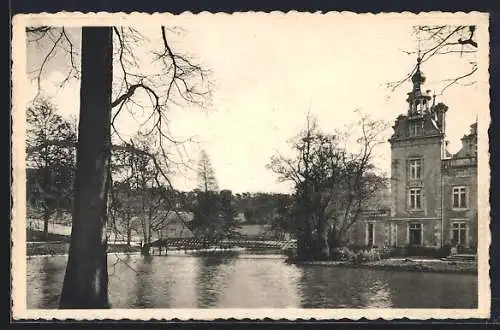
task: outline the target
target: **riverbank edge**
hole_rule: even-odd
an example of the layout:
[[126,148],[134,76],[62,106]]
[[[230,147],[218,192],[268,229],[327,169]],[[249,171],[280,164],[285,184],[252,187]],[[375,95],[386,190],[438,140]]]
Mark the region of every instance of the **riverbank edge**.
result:
[[[55,256],[68,255],[69,249],[69,242],[28,242],[26,256],[28,257],[39,256]],[[188,250],[180,249],[173,249],[168,251],[169,254],[178,255],[176,254],[199,255],[226,255],[230,254],[251,252],[253,249],[241,248],[232,248],[230,249],[222,249],[218,250],[210,249]],[[138,254],[142,252],[139,246],[130,246],[123,244],[109,244],[107,254]],[[151,255],[157,255],[156,253]]]
[[356,263],[345,261],[302,261],[288,262],[297,266],[313,266],[338,267],[360,269],[370,269],[411,272],[434,273],[478,275],[477,267],[477,263],[473,262],[440,261],[436,260],[413,260],[409,261],[405,260],[389,259],[384,259],[384,260],[360,263]]
[[[335,267],[384,270],[412,272],[441,273],[446,273],[469,274],[477,275],[477,262],[471,262],[447,261],[436,260],[415,259],[384,259],[376,261],[357,263],[346,261],[287,261],[287,263],[299,266],[312,266]],[[28,244],[27,251],[27,257],[44,256],[59,256],[68,254],[69,247],[69,243],[65,242],[46,242],[37,244]],[[140,247],[131,247],[124,245],[110,245],[108,248],[108,254],[140,254]],[[210,253],[201,251],[198,251],[201,255]]]
[[[27,242],[27,248],[26,253],[27,257],[34,256],[46,256],[67,255],[69,251],[69,242]],[[108,245],[108,254],[119,253],[127,253],[132,254],[140,252],[140,247],[123,245]]]

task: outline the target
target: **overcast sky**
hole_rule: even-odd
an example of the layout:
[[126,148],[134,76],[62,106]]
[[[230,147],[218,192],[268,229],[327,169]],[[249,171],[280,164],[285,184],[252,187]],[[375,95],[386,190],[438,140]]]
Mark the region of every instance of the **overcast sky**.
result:
[[[286,141],[304,127],[308,110],[319,119],[319,125],[327,133],[357,120],[356,109],[392,124],[397,116],[407,112],[406,95],[412,87],[408,82],[392,93],[385,84],[403,78],[416,64],[416,56],[402,52],[417,50],[417,42],[411,26],[420,22],[411,19],[401,20],[381,17],[375,21],[366,22],[359,18],[342,19],[329,16],[209,15],[200,20],[194,16],[172,17],[165,25],[180,27],[180,35],[170,33],[169,39],[176,52],[189,53],[204,67],[212,70],[209,78],[213,85],[213,97],[207,109],[179,106],[171,109],[169,115],[173,132],[178,138],[195,137],[199,144],[188,145],[187,149],[192,159],[197,160],[200,147],[206,150],[210,158],[220,187],[239,192],[273,191],[278,192],[289,191],[290,185],[276,183],[277,177],[265,167],[276,150],[284,151],[287,147]],[[459,140],[476,118],[476,113],[486,110],[478,108],[477,85],[462,87],[456,86],[447,90],[438,100],[449,105],[447,134],[450,141],[450,151],[455,152],[460,146]],[[79,82],[74,80],[60,88],[59,84],[66,74],[68,58],[59,55],[51,59],[42,80],[43,95],[50,97],[64,116],[78,115],[79,107]],[[437,57],[423,65],[422,70],[428,81],[423,88],[438,91],[446,84],[445,80],[467,72],[469,58],[461,58],[456,54]],[[196,173],[184,173],[173,178],[177,189],[188,190],[196,186]],[[377,165],[388,174],[390,166],[390,147],[387,142],[377,150]],[[45,54],[48,48],[28,46],[28,69],[32,68]],[[130,132],[135,131],[136,125],[131,119],[121,118],[118,129]],[[161,39],[159,27],[140,29],[155,42]],[[79,28],[70,32],[75,44],[79,44]],[[27,94],[33,96],[36,92],[36,85],[33,81]]]

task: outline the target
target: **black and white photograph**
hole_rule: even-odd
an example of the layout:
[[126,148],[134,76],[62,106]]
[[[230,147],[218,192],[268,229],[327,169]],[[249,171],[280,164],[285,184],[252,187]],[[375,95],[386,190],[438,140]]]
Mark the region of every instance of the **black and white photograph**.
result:
[[14,318],[130,319],[299,318],[400,318],[419,319],[488,318],[490,305],[489,255],[490,229],[488,129],[490,125],[488,15],[483,13],[393,13],[383,14],[272,12],[154,14],[66,13],[25,14],[13,16],[13,117],[12,292]]

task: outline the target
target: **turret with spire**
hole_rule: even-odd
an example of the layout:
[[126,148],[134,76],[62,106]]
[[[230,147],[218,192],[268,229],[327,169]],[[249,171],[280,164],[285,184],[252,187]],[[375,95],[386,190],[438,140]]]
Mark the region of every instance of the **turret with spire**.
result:
[[424,113],[429,111],[429,103],[432,98],[430,95],[422,93],[421,87],[425,82],[426,78],[422,73],[420,69],[421,65],[421,59],[419,56],[417,59],[417,65],[414,73],[411,78],[413,85],[412,91],[408,93],[407,101],[409,105],[408,113],[409,117],[416,116],[422,116]]
[[423,91],[422,86],[427,79],[421,71],[422,59],[419,55],[417,59],[416,67],[411,77],[412,89],[407,95],[408,109],[406,115],[399,116],[394,127],[394,133],[390,140],[410,138],[417,139],[434,136],[443,138],[445,134],[445,114],[447,110],[447,106],[442,103],[436,103],[436,97],[435,93],[432,95],[430,90]]

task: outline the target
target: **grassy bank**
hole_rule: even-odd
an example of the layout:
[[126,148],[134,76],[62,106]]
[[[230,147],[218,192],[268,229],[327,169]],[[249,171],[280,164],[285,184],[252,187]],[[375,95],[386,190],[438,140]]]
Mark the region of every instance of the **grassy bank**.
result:
[[477,274],[477,262],[468,262],[448,261],[436,259],[384,259],[377,261],[371,261],[359,263],[344,261],[307,261],[297,262],[296,265],[321,266],[345,267],[356,268],[388,270],[422,272],[445,273]]
[[[27,243],[27,256],[44,255],[61,255],[68,254],[69,250],[69,236],[61,235],[50,233],[46,236],[41,231],[31,230],[27,229],[26,233]],[[140,252],[140,247],[134,246],[130,247],[125,244],[110,244],[108,247],[108,253]]]
[[[69,250],[69,242],[27,242],[27,256],[44,255],[61,255],[68,254]],[[140,247],[133,246],[129,247],[123,244],[124,245],[108,245],[108,253],[131,253],[140,252]]]
[[26,238],[28,242],[66,242],[69,240],[69,236],[61,235],[52,233],[48,233],[46,237],[42,231],[28,230],[26,230]]

